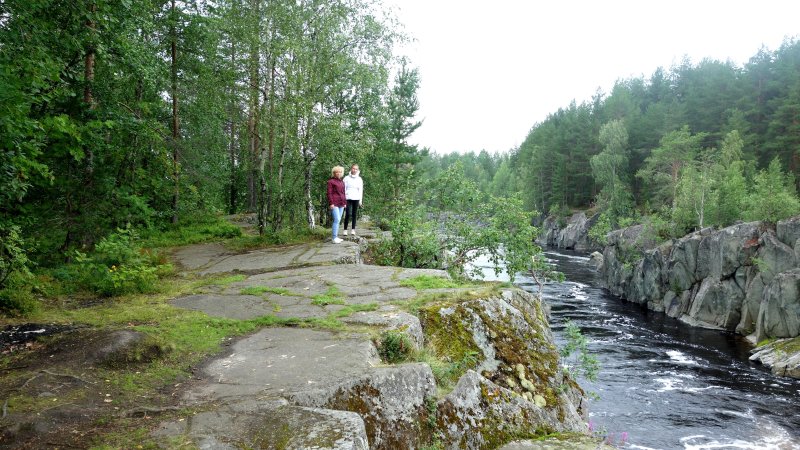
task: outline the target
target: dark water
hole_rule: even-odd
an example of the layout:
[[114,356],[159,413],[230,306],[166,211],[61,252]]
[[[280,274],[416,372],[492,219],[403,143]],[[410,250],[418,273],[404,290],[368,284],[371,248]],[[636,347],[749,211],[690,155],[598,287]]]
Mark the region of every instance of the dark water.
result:
[[[585,390],[596,393],[600,398],[590,402],[590,426],[599,433],[607,434],[617,446],[625,435],[624,448],[655,449],[800,449],[800,381],[776,377],[763,367],[749,361],[749,347],[742,338],[726,333],[690,327],[661,313],[652,312],[612,296],[601,288],[587,257],[578,254],[547,252],[547,256],[566,276],[566,282],[545,284],[542,296],[551,309],[551,325],[558,344],[562,346],[565,320],[572,320],[589,340],[590,351],[600,360],[601,370],[596,382],[578,380]],[[539,290],[529,277],[517,276],[516,283],[531,293]]]

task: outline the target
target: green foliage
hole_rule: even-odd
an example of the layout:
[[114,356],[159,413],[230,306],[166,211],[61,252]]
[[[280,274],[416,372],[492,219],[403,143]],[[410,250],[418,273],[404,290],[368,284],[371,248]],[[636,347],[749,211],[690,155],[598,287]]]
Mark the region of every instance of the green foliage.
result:
[[441,268],[441,253],[440,244],[436,236],[432,225],[424,222],[421,211],[414,211],[406,208],[401,210],[388,224],[391,234],[390,238],[385,237],[380,240],[373,252],[376,264],[404,267],[429,268]]
[[280,295],[296,295],[287,289],[283,288],[272,287],[266,286],[251,286],[253,287],[248,287],[241,290],[239,294],[246,295],[260,296],[266,293],[270,293]]
[[590,381],[596,381],[598,373],[600,369],[598,360],[595,356],[591,354],[588,348],[588,341],[581,331],[579,327],[569,320],[565,324],[565,335],[567,342],[560,350],[561,357],[565,359],[567,364],[566,369],[573,378],[582,377]]
[[762,220],[773,223],[796,214],[800,213],[800,200],[797,196],[793,177],[783,173],[780,162],[776,157],[770,164],[767,170],[762,170],[756,175],[753,190],[747,200],[747,207],[746,218],[750,220]]
[[223,239],[240,237],[242,235],[241,228],[231,223],[218,215],[211,213],[191,216],[179,224],[166,224],[163,229],[145,229],[142,233],[142,247],[150,248],[178,246]]
[[0,290],[4,287],[10,275],[15,272],[23,274],[29,274],[28,266],[29,262],[24,247],[24,242],[20,234],[20,229],[18,226],[6,225],[0,223]]
[[377,263],[413,267],[446,268],[456,277],[481,275],[479,268],[469,269],[471,263],[484,255],[494,264],[495,271],[498,275],[504,268],[512,279],[520,272],[526,272],[541,265],[535,265],[530,257],[542,251],[533,243],[538,230],[531,225],[531,214],[524,211],[521,196],[503,197],[485,196],[464,171],[463,167],[458,161],[422,186],[425,202],[419,209],[399,208],[395,219],[390,222],[391,239],[386,239],[377,246],[375,259]]
[[334,286],[330,286],[325,293],[316,295],[312,297],[312,304],[320,306],[324,306],[333,304],[340,305],[345,304],[344,295],[338,288]]
[[447,278],[427,275],[420,275],[416,277],[404,279],[399,282],[399,286],[411,287],[418,290],[450,288],[456,288],[465,286],[469,286],[469,284],[460,283]]
[[607,245],[607,234],[612,231],[611,221],[608,216],[607,212],[602,212],[597,221],[589,230],[588,234],[591,239],[596,242],[602,246]]
[[26,274],[19,272],[14,272],[7,278],[5,287],[0,288],[0,311],[7,315],[14,316],[29,316],[35,313],[41,308],[33,292],[35,282],[30,274]]
[[606,211],[611,222],[616,225],[621,218],[629,216],[633,209],[634,204],[630,186],[626,176],[629,164],[628,133],[622,120],[614,120],[604,125],[600,130],[599,139],[604,148],[602,152],[592,157],[591,162],[592,172],[595,179],[602,188],[598,196],[598,204]]
[[104,296],[115,296],[138,293],[151,293],[156,291],[159,275],[167,273],[170,269],[168,265],[162,264],[158,256],[143,250],[139,246],[136,233],[129,229],[117,229],[117,231],[102,239],[91,255],[76,251],[74,264],[67,265],[53,272],[56,278],[74,289],[85,289]]
[[[789,170],[797,182],[800,169],[797,159],[798,137],[797,113],[800,109],[800,91],[796,63],[800,41],[791,38],[775,51],[762,50],[742,68],[729,63],[705,59],[695,66],[688,59],[669,69],[657,68],[651,76],[619,80],[609,94],[600,92],[589,101],[561,108],[533,126],[520,147],[509,155],[511,173],[504,173],[504,178],[523,181],[501,193],[522,192],[526,208],[547,211],[554,205],[582,208],[600,207],[604,210],[619,204],[638,208],[647,213],[657,211],[672,222],[674,209],[676,228],[682,231],[702,226],[727,226],[738,220],[748,220],[748,198],[755,182],[754,175],[758,169],[767,169],[772,159],[778,157],[784,168]],[[609,134],[608,124],[623,120],[627,134],[628,161],[622,172],[617,171],[608,149],[624,142],[620,133]],[[615,174],[637,174],[628,191],[612,189]],[[617,216],[632,216],[631,212],[616,212],[609,216],[613,227],[619,226]],[[692,165],[695,173],[682,173]],[[711,144],[719,146],[720,152],[710,149]]]
[[381,333],[377,346],[379,355],[384,362],[391,364],[395,364],[407,361],[411,356],[415,347],[408,336],[402,332],[393,330],[389,330]]

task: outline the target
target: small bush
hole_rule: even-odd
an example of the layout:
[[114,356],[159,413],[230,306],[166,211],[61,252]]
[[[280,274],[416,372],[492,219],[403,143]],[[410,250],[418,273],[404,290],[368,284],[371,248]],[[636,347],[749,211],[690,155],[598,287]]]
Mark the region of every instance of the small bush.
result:
[[141,250],[136,242],[136,233],[129,229],[120,229],[102,240],[95,248],[95,252],[89,255],[76,251],[75,261],[76,265],[54,273],[54,277],[75,282],[81,287],[104,296],[115,296],[136,293],[151,293],[155,291],[159,274],[163,275],[171,272],[172,266],[164,264],[157,264],[161,261],[157,256]]
[[378,345],[378,351],[379,355],[384,362],[392,364],[400,363],[408,360],[411,356],[414,350],[414,346],[408,336],[401,332],[389,330],[382,333],[380,337],[380,341]]
[[27,316],[36,312],[39,308],[39,303],[34,296],[32,290],[33,280],[31,276],[18,273],[13,273],[6,279],[6,287],[0,290],[0,309],[6,314],[12,316]]

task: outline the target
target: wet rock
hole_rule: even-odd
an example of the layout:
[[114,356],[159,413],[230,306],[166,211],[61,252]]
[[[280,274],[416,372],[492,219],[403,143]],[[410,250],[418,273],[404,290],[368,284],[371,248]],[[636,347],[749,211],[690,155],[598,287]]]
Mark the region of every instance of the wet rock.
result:
[[794,338],[792,339],[780,339],[753,350],[750,360],[760,362],[771,369],[773,373],[779,376],[785,376],[800,379],[800,338]]
[[604,261],[602,253],[598,252],[599,251],[595,251],[590,254],[589,262],[593,265],[595,269],[599,271],[602,270],[603,265]]

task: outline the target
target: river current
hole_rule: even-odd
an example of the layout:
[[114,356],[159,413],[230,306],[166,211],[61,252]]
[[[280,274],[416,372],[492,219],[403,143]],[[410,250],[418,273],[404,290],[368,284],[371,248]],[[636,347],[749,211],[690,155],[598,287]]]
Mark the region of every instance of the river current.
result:
[[[585,255],[573,253],[548,251],[545,256],[567,277],[564,282],[547,282],[541,295],[550,308],[550,324],[558,345],[563,346],[565,322],[569,320],[578,326],[589,342],[589,351],[600,361],[600,372],[595,382],[579,379],[582,388],[597,395],[590,403],[589,427],[618,447],[634,449],[772,449],[779,450],[800,449],[800,381],[773,376],[764,366],[748,361],[749,347],[742,337],[723,332],[691,327],[675,319],[614,297],[600,287],[598,276]],[[537,294],[538,288],[531,278],[519,274],[514,281],[523,289]],[[499,277],[480,263],[487,279],[508,279],[502,273]]]

